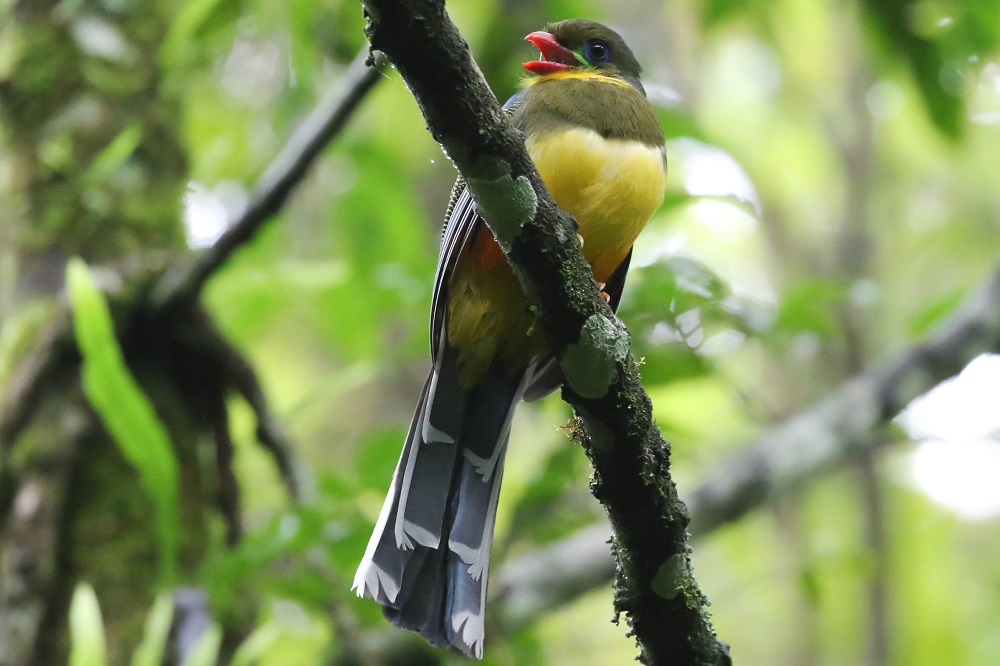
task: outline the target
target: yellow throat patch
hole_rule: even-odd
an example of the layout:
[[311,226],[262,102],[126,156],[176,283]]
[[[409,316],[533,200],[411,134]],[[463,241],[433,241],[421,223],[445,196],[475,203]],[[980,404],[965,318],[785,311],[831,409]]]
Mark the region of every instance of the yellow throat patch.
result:
[[591,69],[583,69],[573,68],[539,76],[524,77],[524,84],[529,86],[546,81],[565,79],[576,79],[591,80],[614,84],[623,87],[629,87],[630,83],[619,77],[614,77],[601,74]]

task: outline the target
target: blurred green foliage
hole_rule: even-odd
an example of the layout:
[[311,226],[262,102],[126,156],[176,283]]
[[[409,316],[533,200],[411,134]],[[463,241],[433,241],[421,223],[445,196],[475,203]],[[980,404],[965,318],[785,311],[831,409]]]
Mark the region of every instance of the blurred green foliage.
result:
[[[536,57],[520,38],[546,21],[584,15],[623,31],[646,67],[645,83],[667,131],[671,183],[666,202],[640,240],[621,308],[659,422],[670,440],[682,494],[729,454],[773,423],[824,396],[857,371],[916,342],[951,312],[991,268],[1000,245],[996,156],[1000,150],[1000,5],[993,0],[753,1],[712,0],[592,2],[585,0],[454,0],[449,8],[501,100],[514,92],[522,61]],[[217,619],[245,614],[249,598],[259,605],[257,629],[238,654],[239,663],[311,664],[348,652],[368,632],[386,625],[374,603],[356,599],[348,589],[384,496],[428,363],[428,309],[442,217],[455,171],[430,136],[399,75],[389,72],[283,213],[210,284],[207,305],[229,337],[252,357],[280,416],[316,477],[316,495],[300,507],[289,506],[268,457],[254,445],[253,420],[242,405],[231,405],[248,535],[237,547],[213,551],[202,572]],[[869,508],[850,469],[818,479],[797,498],[762,510],[695,543],[696,576],[710,599],[717,628],[740,664],[862,663],[876,637],[885,638],[891,664],[987,664],[1000,652],[998,574],[996,520],[970,525],[934,505],[908,481],[904,446],[877,463],[887,525],[884,546],[865,537]],[[360,6],[346,0],[189,0],[179,6],[159,58],[165,82],[183,91],[182,125],[191,166],[187,213],[194,237],[243,205],[249,186],[325,89],[339,85],[347,65],[365,46]],[[493,566],[602,518],[599,505],[587,494],[588,466],[562,431],[569,412],[556,397],[522,408],[512,433]],[[634,652],[622,629],[609,624],[611,590],[599,590],[513,634],[489,631],[485,664],[629,664]],[[127,127],[103,149],[90,171],[112,170],[139,140]],[[887,586],[887,619],[880,623],[867,604],[874,585]],[[105,381],[124,376],[109,366]],[[139,423],[128,409],[119,418]]]
[[157,596],[149,612],[145,626],[143,637],[133,656],[130,666],[157,666],[162,663],[168,640],[173,617],[173,600],[170,591],[162,591]]
[[104,666],[106,662],[104,630],[99,604],[93,587],[86,583],[81,583],[74,593],[70,608],[70,620],[69,624],[72,646],[69,657],[70,666]]
[[[178,516],[178,464],[168,436],[151,403],[129,370],[115,335],[114,325],[107,302],[89,274],[86,264],[74,258],[67,267],[67,289],[73,308],[73,324],[82,361],[82,382],[85,394],[127,460],[136,468],[143,486],[150,495],[155,505],[156,532],[159,543],[159,582],[162,587],[170,587],[175,581],[180,524]],[[82,600],[88,599],[84,590]]]

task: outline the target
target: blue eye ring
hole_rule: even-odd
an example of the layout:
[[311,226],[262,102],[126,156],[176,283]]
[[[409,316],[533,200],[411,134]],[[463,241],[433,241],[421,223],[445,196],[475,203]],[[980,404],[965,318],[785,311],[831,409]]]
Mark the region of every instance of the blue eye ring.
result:
[[601,40],[594,39],[587,41],[584,45],[584,53],[588,61],[593,63],[600,62],[610,62],[610,48],[607,43]]

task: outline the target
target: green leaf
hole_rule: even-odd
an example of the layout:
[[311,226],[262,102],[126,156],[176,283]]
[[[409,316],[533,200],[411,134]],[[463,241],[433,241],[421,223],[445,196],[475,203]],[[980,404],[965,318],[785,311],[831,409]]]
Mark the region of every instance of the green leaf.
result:
[[139,145],[142,138],[142,127],[138,124],[133,124],[123,129],[104,149],[99,152],[90,165],[85,174],[85,180],[90,184],[98,183],[107,179],[111,173],[127,161]]
[[274,623],[268,622],[254,630],[240,645],[235,652],[229,666],[253,666],[261,657],[281,636],[281,629]]
[[138,471],[141,482],[153,499],[156,509],[155,518],[160,547],[159,573],[161,585],[169,586],[175,572],[178,532],[178,466],[169,438],[152,405],[128,369],[114,333],[114,327],[107,302],[90,277],[86,264],[75,257],[67,266],[67,289],[72,304],[74,328],[82,359],[82,375],[84,392],[126,458]]
[[145,630],[142,641],[134,653],[130,666],[161,666],[171,626],[173,615],[173,603],[172,594],[168,591],[163,591],[157,597],[146,621]]
[[918,4],[910,0],[867,0],[864,5],[873,25],[884,40],[905,58],[921,92],[928,113],[937,128],[951,139],[958,139],[961,135],[964,112],[963,98],[944,89],[941,80],[947,63],[940,46],[937,42],[917,33],[912,19]]
[[673,138],[682,137],[690,137],[708,143],[707,135],[690,112],[673,106],[667,106],[660,104],[653,104],[666,136]]
[[789,287],[783,298],[778,315],[773,325],[774,331],[793,335],[804,332],[811,332],[828,339],[837,336],[840,331],[840,326],[834,313],[835,306],[848,302],[847,287],[844,283],[830,279],[808,279]]
[[217,625],[213,624],[204,631],[194,646],[183,661],[181,666],[216,666],[221,646],[223,636],[221,628]]
[[907,327],[908,333],[914,338],[919,338],[928,335],[932,330],[936,326],[947,317],[953,314],[965,300],[968,295],[963,291],[958,290],[932,301],[928,305],[917,311],[915,315],[909,321]]
[[704,4],[702,10],[702,20],[706,27],[715,26],[737,18],[746,17],[760,19],[765,16],[769,6],[760,0],[707,0]]
[[71,602],[69,614],[69,628],[71,645],[69,659],[69,666],[103,666],[107,663],[105,638],[100,607],[95,591],[89,583],[82,582],[77,585]]
[[166,68],[179,68],[196,61],[209,33],[214,30],[224,26],[232,26],[239,15],[243,3],[237,0],[192,0],[182,4],[162,44],[160,52],[160,60]]
[[645,381],[654,384],[701,376],[711,370],[711,365],[696,352],[701,342],[727,330],[747,335],[754,328],[748,318],[752,313],[746,303],[734,296],[727,282],[706,264],[693,258],[676,255],[632,270],[619,314],[629,327],[632,334],[633,353],[646,361],[639,370]]

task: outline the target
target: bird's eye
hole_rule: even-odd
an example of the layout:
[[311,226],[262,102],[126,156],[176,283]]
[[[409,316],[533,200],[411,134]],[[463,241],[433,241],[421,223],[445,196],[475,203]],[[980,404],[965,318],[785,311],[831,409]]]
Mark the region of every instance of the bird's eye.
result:
[[590,62],[608,62],[610,58],[610,50],[606,43],[600,40],[590,40],[584,44],[585,55]]

